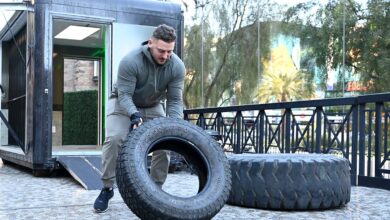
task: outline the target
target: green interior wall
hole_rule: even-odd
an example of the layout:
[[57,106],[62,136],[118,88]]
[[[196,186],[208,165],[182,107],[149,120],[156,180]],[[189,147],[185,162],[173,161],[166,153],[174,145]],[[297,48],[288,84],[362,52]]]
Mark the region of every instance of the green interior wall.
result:
[[96,91],[92,90],[90,91],[68,92],[64,93],[63,115],[63,119],[62,138],[63,145],[96,145],[97,143],[98,100],[98,92]]
[[[58,54],[53,59],[54,64],[53,73],[53,110],[63,112],[62,123],[62,145],[94,145],[98,144],[98,102],[99,96],[98,91],[63,92],[64,81],[63,81],[64,57],[83,58],[100,59],[102,63],[100,82],[101,88],[103,89],[102,93],[105,94],[106,75],[104,58],[105,56],[105,48],[84,48],[68,46],[60,46],[56,45],[54,48],[54,52]],[[104,140],[104,130],[105,125],[104,121],[105,115],[105,100],[104,95],[101,95],[101,101],[102,105],[101,114],[103,125],[102,124],[103,135],[102,139]]]

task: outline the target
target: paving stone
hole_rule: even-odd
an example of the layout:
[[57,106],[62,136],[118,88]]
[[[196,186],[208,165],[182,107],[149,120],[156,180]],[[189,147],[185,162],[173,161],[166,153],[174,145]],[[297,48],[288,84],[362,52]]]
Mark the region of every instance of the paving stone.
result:
[[[0,159],[0,219],[3,220],[65,219],[63,220],[96,219],[138,219],[127,207],[116,188],[115,192],[115,196],[110,202],[108,211],[100,214],[93,212],[93,203],[99,192],[98,190],[86,190],[72,178],[67,175],[45,178],[32,176],[30,171],[17,166],[3,165]],[[347,205],[337,209],[322,211],[312,211],[308,212],[304,211],[297,212],[289,211],[276,211],[246,208],[226,205],[223,208],[213,219],[284,219],[292,220],[301,219],[387,219],[390,215],[390,191],[373,188],[361,187],[352,187],[351,200]],[[166,183],[163,188],[167,192],[174,195],[185,197],[189,197],[195,195],[197,191],[198,183],[197,177],[185,172],[178,172],[169,175]]]

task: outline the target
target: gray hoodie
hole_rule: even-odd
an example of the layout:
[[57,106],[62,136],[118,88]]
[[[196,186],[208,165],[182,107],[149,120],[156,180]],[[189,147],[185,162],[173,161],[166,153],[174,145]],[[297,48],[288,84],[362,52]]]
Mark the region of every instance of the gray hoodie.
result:
[[166,112],[168,117],[183,118],[183,92],[185,72],[185,68],[184,64],[176,54],[172,54],[171,58],[163,65],[156,64],[152,57],[147,45],[143,45],[129,53],[121,60],[118,71],[117,85],[118,93],[119,109],[115,109],[130,116],[137,111],[137,107],[143,108],[152,107],[158,104],[165,99],[167,100]]

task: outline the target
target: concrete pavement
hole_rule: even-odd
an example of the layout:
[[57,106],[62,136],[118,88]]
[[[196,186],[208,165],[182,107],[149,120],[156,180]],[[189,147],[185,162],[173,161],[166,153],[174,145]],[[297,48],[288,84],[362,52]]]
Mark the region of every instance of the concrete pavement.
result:
[[[15,220],[24,219],[28,220],[57,219],[71,220],[88,219],[138,219],[127,207],[120,196],[118,190],[115,190],[115,196],[110,202],[110,209],[105,213],[98,214],[92,211],[93,202],[100,191],[94,190],[86,190],[68,175],[45,178],[40,178],[32,176],[30,171],[17,166],[3,165],[0,159],[0,220]],[[363,187],[352,187],[351,201],[345,206],[339,209],[321,211],[299,212],[273,211],[238,207],[226,205],[213,219],[330,219],[388,219],[390,215],[390,191]],[[163,189],[171,194],[183,196],[187,196],[195,194],[197,190],[192,183],[197,181],[196,177],[187,173],[179,172],[174,174],[170,174],[166,183]]]

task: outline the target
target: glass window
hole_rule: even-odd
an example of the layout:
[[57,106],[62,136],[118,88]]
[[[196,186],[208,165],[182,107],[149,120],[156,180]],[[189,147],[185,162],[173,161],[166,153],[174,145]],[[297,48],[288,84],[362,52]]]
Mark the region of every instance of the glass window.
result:
[[185,5],[185,46],[184,59],[187,71],[184,99],[187,108],[235,105],[302,100],[330,97],[344,97],[370,93],[388,92],[390,83],[388,43],[390,36],[390,28],[388,8],[390,3],[386,0],[371,1],[365,0],[354,1],[310,0],[289,1],[285,0],[257,1],[253,0],[203,1]]

